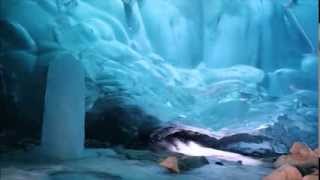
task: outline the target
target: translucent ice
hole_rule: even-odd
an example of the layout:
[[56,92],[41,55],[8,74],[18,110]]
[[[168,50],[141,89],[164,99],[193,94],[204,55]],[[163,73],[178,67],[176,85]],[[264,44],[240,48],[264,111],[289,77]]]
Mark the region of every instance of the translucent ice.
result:
[[[49,63],[63,51],[75,57],[83,64],[85,73],[85,89],[71,86],[72,79],[67,70],[56,76],[68,90],[85,94],[86,112],[95,111],[94,106],[109,99],[112,104],[122,103],[126,105],[135,106],[165,122],[170,121],[179,121],[186,124],[205,126],[214,130],[241,132],[246,131],[253,131],[262,127],[272,126],[272,133],[276,134],[290,125],[285,123],[278,124],[280,115],[288,115],[293,129],[291,142],[304,136],[299,131],[311,136],[316,126],[312,123],[305,123],[305,127],[300,125],[301,121],[315,121],[316,111],[318,104],[312,100],[317,94],[317,44],[316,25],[317,13],[316,2],[309,0],[300,0],[296,3],[288,5],[286,0],[277,1],[271,0],[177,0],[173,1],[163,0],[62,0],[51,1],[31,0],[18,0],[12,1],[0,0],[1,16],[1,33],[9,30],[13,38],[6,38],[0,34],[1,64],[7,66],[13,74],[33,73],[34,67],[40,68],[43,76]],[[76,101],[71,98],[76,94],[71,94],[63,102],[73,108]],[[70,120],[69,129],[73,123],[80,126],[77,122]],[[52,117],[59,117],[56,112]],[[69,58],[65,58],[66,64]],[[287,143],[289,139],[283,139]],[[10,48],[4,47],[9,44]]]
[[42,147],[46,155],[57,158],[64,159],[80,157],[84,148],[84,118],[85,112],[84,95],[85,91],[84,80],[84,72],[80,63],[75,58],[68,54],[60,54],[50,63],[48,72],[46,92],[42,133]]
[[26,30],[26,29],[19,24],[11,21],[11,22],[7,20],[0,20],[0,37],[3,43],[1,48],[4,48],[12,50],[13,49],[17,49],[22,50],[20,49],[27,50],[36,50],[36,45],[34,41],[30,35]]

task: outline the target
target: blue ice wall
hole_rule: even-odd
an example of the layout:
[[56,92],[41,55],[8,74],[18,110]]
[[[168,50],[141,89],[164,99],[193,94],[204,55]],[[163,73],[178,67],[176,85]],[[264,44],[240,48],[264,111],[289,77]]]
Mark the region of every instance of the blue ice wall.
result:
[[[135,105],[164,121],[176,121],[223,131],[261,131],[278,136],[290,129],[288,139],[282,140],[287,142],[302,139],[306,136],[315,135],[317,114],[317,25],[317,2],[310,0],[298,0],[296,4],[289,1],[263,0],[101,0],[57,0],[53,1],[39,0],[0,0],[1,26],[0,32],[1,46],[1,63],[9,67],[16,75],[18,80],[24,84],[30,83],[22,72],[33,73],[44,67],[60,52],[69,52],[81,62],[86,72],[86,110],[91,111],[98,99],[107,99],[111,102],[121,101],[129,105]],[[32,91],[19,90],[16,94],[18,101],[28,104],[22,98]],[[278,131],[272,128],[278,126]],[[311,143],[316,142],[310,138]]]

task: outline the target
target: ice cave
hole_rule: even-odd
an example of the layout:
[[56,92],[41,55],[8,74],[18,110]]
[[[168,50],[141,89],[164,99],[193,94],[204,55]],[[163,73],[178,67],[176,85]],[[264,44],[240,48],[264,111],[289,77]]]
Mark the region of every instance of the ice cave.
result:
[[318,2],[314,0],[0,0],[0,180],[210,180],[314,180],[319,178],[318,111]]

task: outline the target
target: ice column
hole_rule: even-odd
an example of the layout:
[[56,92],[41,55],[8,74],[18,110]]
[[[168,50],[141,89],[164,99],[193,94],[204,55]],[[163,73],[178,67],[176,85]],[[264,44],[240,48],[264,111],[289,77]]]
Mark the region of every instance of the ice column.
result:
[[72,55],[66,54],[59,54],[50,64],[48,70],[44,112],[42,135],[42,149],[45,154],[51,157],[62,159],[71,159],[80,157],[84,148],[84,131],[85,109],[85,94],[84,71],[80,63]]

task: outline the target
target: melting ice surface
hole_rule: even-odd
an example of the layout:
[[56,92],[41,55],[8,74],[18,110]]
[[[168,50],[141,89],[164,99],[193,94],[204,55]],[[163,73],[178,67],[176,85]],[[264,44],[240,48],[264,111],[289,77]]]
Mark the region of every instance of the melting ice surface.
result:
[[[137,0],[126,1],[122,0],[62,0],[50,1],[30,0],[10,1],[2,0],[1,16],[21,25],[15,27],[30,34],[26,46],[38,48],[41,64],[45,64],[60,51],[66,51],[74,55],[84,66],[86,73],[86,105],[87,111],[93,110],[97,101],[102,99],[108,102],[122,101],[125,105],[136,105],[164,122],[173,121],[206,128],[227,134],[239,132],[256,132],[278,138],[280,143],[287,146],[294,141],[302,140],[314,147],[316,143],[317,97],[317,23],[317,3],[311,0],[301,0],[296,3],[290,3],[286,1],[264,0]],[[32,55],[22,67],[35,68],[34,60]]]

